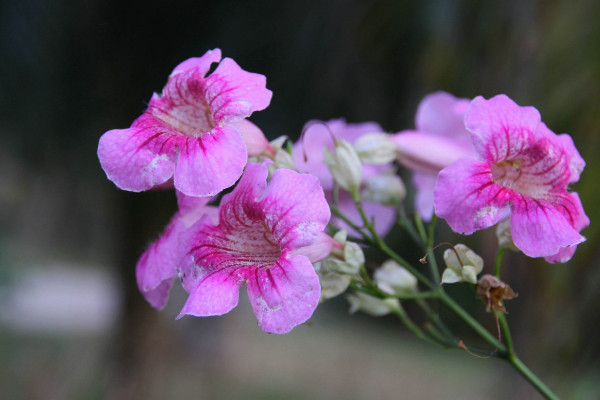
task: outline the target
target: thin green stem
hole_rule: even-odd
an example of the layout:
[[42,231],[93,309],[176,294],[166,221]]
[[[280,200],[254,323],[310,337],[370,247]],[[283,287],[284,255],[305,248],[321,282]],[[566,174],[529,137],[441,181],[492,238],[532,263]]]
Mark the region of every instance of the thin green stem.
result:
[[549,400],[559,400],[558,396],[552,392],[550,388],[543,383],[516,355],[514,349],[512,339],[506,318],[503,313],[497,312],[496,314],[499,320],[500,325],[503,332],[507,350],[503,358],[507,360],[529,383],[535,387],[542,396]]
[[[428,253],[433,248],[435,229],[435,225],[437,221],[436,215],[434,214],[430,223],[428,227],[427,242],[427,249]],[[439,270],[437,264],[437,260],[433,254],[429,259],[429,261],[431,272],[434,281],[438,286],[440,283],[440,277]]]
[[496,278],[500,279],[501,267],[502,259],[504,254],[506,250],[507,249],[502,247],[498,249],[498,252],[496,258],[495,265],[494,274]]
[[432,344],[440,347],[444,347],[442,344],[431,338],[427,335],[412,321],[403,308],[400,306],[394,309],[393,313],[394,312],[405,326],[418,337]]
[[416,227],[421,239],[423,244],[425,244],[428,242],[428,238],[425,229],[423,222],[419,214],[417,212],[414,216],[415,222]]
[[399,218],[398,223],[400,226],[404,227],[411,237],[415,243],[419,244],[422,246],[424,245],[415,228],[412,224],[407,217],[403,206],[401,204],[398,208],[398,214]]

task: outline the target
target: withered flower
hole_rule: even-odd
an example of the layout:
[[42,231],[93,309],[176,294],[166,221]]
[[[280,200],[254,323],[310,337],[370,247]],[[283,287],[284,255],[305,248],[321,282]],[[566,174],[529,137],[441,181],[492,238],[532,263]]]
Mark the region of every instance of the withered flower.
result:
[[492,275],[486,274],[481,277],[477,283],[477,293],[486,304],[486,311],[490,312],[491,310],[507,313],[505,308],[501,301],[504,300],[509,300],[517,297],[517,293],[512,290],[509,285]]

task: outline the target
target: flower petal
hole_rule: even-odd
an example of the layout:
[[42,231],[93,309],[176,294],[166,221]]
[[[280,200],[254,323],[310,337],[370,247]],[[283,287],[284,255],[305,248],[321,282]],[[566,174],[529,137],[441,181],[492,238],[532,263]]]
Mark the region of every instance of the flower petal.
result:
[[185,141],[180,150],[179,160],[175,170],[174,179],[175,187],[186,195],[195,196],[214,196],[224,189],[233,185],[242,173],[247,160],[246,147],[239,132],[233,126],[225,126],[220,128],[215,128],[211,132],[200,137],[185,137]]
[[200,76],[198,77],[204,77],[208,72],[212,64],[221,60],[221,50],[218,48],[211,50],[207,51],[203,56],[191,58],[184,61],[175,67],[170,75],[171,78],[175,75],[193,70]]
[[471,138],[464,125],[464,117],[465,111],[470,101],[469,99],[459,99],[448,93],[441,91],[430,94],[425,97],[419,105],[416,115],[415,125],[418,131],[432,133],[444,136],[460,142],[470,148],[471,146]]
[[175,169],[176,155],[173,150],[174,135],[170,134],[163,126],[147,121],[147,123],[127,129],[117,129],[106,132],[100,139],[98,149],[98,155],[101,165],[109,179],[122,189],[137,192],[149,189],[165,182],[171,178]]
[[282,248],[292,249],[309,245],[315,241],[319,232],[323,231],[331,216],[329,206],[325,198],[324,193],[317,178],[308,174],[300,174],[294,171],[286,169],[276,169],[266,193],[257,206],[265,210],[264,219],[267,227]]
[[[228,312],[237,306],[239,298],[239,291],[240,279],[237,274],[232,274],[231,270],[222,269],[213,273],[209,273],[199,280],[198,284],[191,293],[177,318],[178,319],[185,315],[202,316],[209,316],[222,315]],[[239,272],[238,270],[234,270],[233,272]]]
[[509,160],[526,145],[535,141],[534,134],[541,120],[538,110],[533,107],[521,107],[505,95],[499,95],[487,100],[480,96],[472,100],[465,114],[465,126],[472,134],[472,139],[475,149],[484,159],[492,164],[502,160]]
[[295,326],[304,322],[309,319],[318,304],[320,296],[320,286],[318,278],[310,261],[305,256],[296,256],[289,258],[283,256],[270,268],[264,268],[256,269],[246,276],[248,293],[253,309],[258,319],[258,323],[265,332],[269,333],[282,334],[290,332]]
[[463,158],[440,172],[434,192],[434,204],[436,214],[447,221],[454,231],[463,234],[470,234],[477,230],[486,228],[498,222],[506,213],[504,207],[514,193],[508,189],[493,183],[491,179],[491,172],[488,165],[471,158]]
[[204,84],[204,91],[208,105],[212,113],[215,124],[219,125],[231,123],[250,116],[253,112],[265,109],[270,103],[272,96],[272,92],[266,88],[266,76],[245,71],[233,60],[225,57],[213,73],[206,78]]
[[585,240],[574,227],[574,223],[581,224],[582,219],[589,221],[583,212],[579,198],[573,194],[567,194],[560,199],[560,203],[549,203],[549,201],[524,198],[520,201],[513,201],[511,220],[511,232],[514,243],[524,253],[531,257],[539,257],[552,256],[560,252],[562,248],[575,245]]
[[434,209],[434,190],[437,179],[437,176],[419,173],[413,173],[413,182],[417,190],[415,196],[415,207],[417,212],[424,221],[430,221],[433,215]]

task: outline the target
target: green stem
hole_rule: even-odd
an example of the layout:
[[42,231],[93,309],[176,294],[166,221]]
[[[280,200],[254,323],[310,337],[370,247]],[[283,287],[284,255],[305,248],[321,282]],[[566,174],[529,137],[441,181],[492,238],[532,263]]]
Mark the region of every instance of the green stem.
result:
[[494,274],[496,278],[500,279],[501,265],[503,256],[506,250],[507,249],[502,247],[498,249],[498,252],[496,257]]
[[428,242],[428,238],[425,229],[423,222],[421,218],[417,212],[414,216],[415,222],[415,224],[419,233],[421,239],[424,244]]
[[404,208],[401,204],[398,208],[398,214],[399,218],[398,223],[400,226],[404,227],[411,237],[415,243],[422,245],[425,244],[421,240],[417,232],[412,224],[408,219],[405,212]]
[[497,312],[497,316],[503,333],[507,350],[503,358],[507,360],[529,383],[535,387],[542,396],[549,400],[559,400],[558,396],[552,392],[550,388],[543,383],[516,355],[514,349],[512,339],[506,318],[503,313]]
[[421,330],[410,318],[406,313],[402,306],[398,306],[400,307],[394,309],[394,312],[405,326],[418,337],[430,343],[439,347],[444,347],[442,344],[432,339]]
[[[436,215],[434,214],[430,223],[428,227],[427,244],[427,251],[431,251],[433,247],[434,240],[435,226],[437,219]],[[434,281],[438,286],[440,283],[440,276],[438,267],[436,259],[433,254],[429,259],[429,261],[431,272]]]

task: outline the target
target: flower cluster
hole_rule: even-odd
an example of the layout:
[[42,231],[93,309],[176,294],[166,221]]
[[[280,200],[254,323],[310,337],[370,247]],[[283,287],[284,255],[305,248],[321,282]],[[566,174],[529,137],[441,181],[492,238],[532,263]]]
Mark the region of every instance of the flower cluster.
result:
[[[319,302],[338,295],[353,285],[370,282],[371,294],[359,291],[349,296],[353,310],[363,309],[377,316],[392,312],[404,315],[398,299],[418,295],[419,289],[414,274],[394,261],[388,261],[369,278],[361,244],[378,243],[397,223],[399,208],[403,214],[406,189],[397,172],[400,167],[412,171],[416,191],[414,208],[424,222],[432,220],[434,211],[458,233],[467,234],[502,222],[504,240],[527,255],[565,263],[584,239],[579,232],[589,223],[577,194],[567,191],[568,185],[577,181],[585,164],[567,134],[556,135],[543,123],[534,107],[520,107],[503,94],[492,98],[459,99],[442,91],[425,97],[416,115],[416,129],[387,134],[376,122],[348,123],[342,119],[307,122],[298,141],[285,148],[286,137],[268,142],[260,128],[246,119],[255,111],[266,109],[272,99],[264,76],[245,71],[215,48],[198,58],[192,58],[176,66],[161,94],[153,94],[146,111],[127,129],[108,130],[99,140],[98,158],[109,179],[122,189],[133,191],[174,187],[179,208],[159,239],[146,249],[135,268],[139,291],[154,308],[164,308],[170,288],[178,278],[189,295],[179,315],[208,316],[225,314],[237,305],[240,286],[245,285],[260,327],[268,333],[286,333],[310,318]],[[442,283],[465,281],[475,285],[484,261],[467,247],[460,245],[443,255],[448,267],[443,274]],[[209,74],[212,63],[219,65]],[[221,191],[233,186],[224,196]]]

